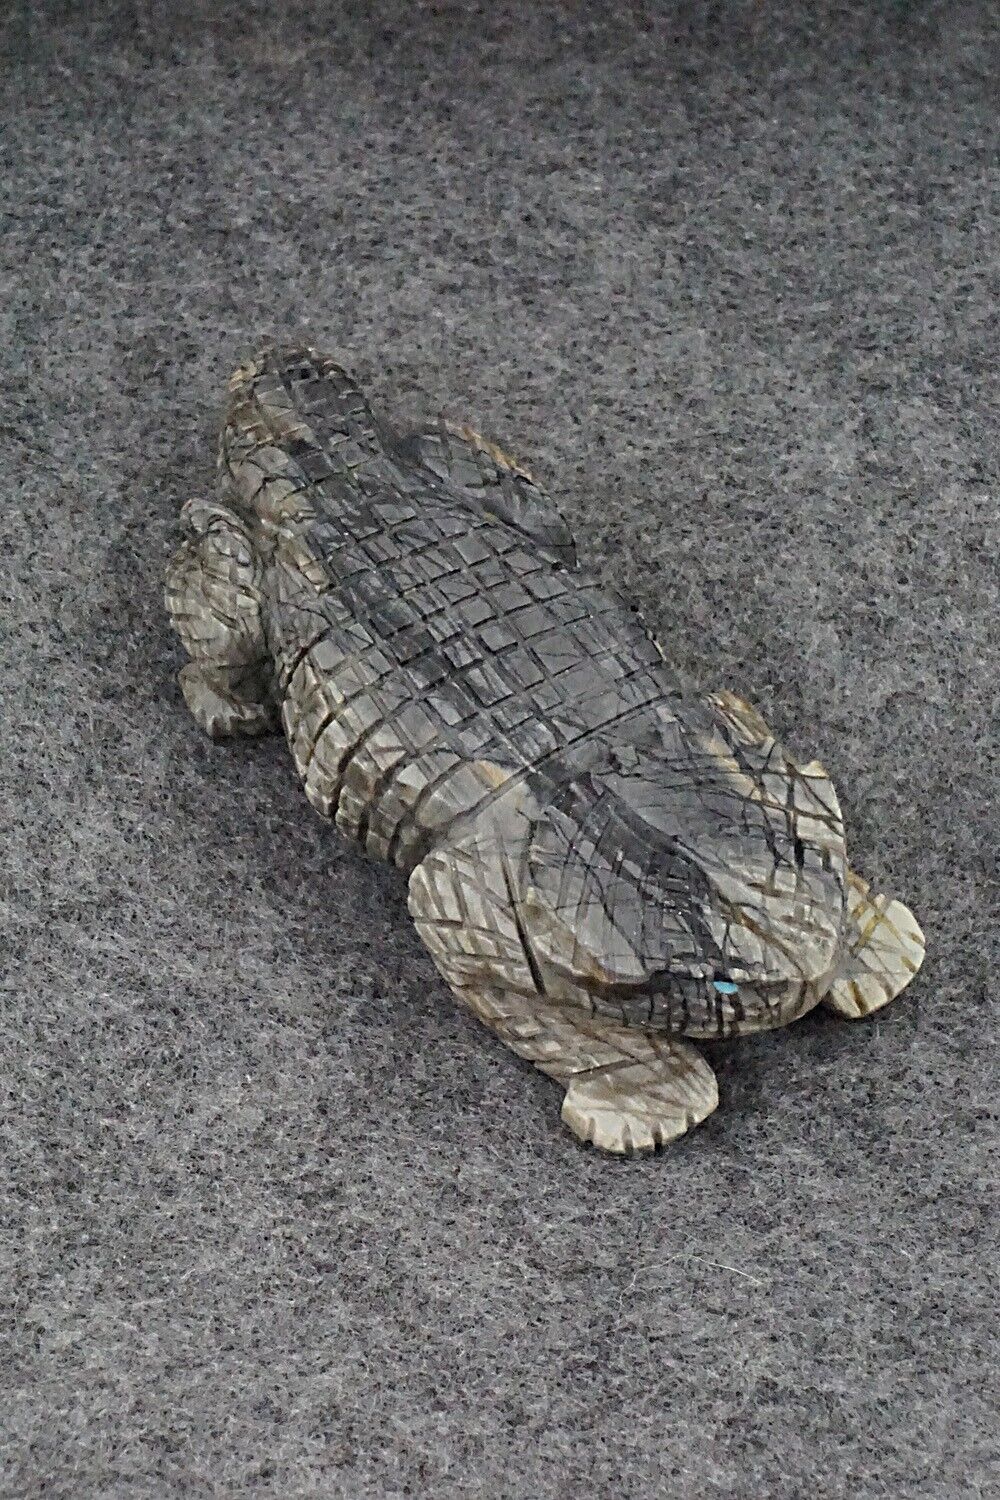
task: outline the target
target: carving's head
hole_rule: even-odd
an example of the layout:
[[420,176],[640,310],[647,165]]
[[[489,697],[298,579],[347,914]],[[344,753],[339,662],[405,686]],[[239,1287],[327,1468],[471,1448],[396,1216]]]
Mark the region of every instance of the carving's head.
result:
[[798,769],[772,743],[765,758],[757,747],[734,746],[696,717],[696,722],[661,721],[654,741],[612,752],[605,763],[583,772],[560,790],[533,828],[524,924],[539,963],[616,1005],[634,1020],[651,1019],[704,1035],[785,1023],[820,999],[840,948],[844,925],[846,867],[840,814],[832,784],[819,768]]

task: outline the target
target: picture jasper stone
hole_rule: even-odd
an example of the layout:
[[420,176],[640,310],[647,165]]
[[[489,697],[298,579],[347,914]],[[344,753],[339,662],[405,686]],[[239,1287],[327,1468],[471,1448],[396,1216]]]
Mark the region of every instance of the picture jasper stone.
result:
[[190,500],[182,512],[184,539],[167,567],[166,606],[190,658],[179,679],[195,721],[214,738],[283,729],[310,803],[349,837],[406,873],[415,925],[454,994],[512,1049],[564,1085],[563,1118],[576,1136],[614,1153],[657,1148],[706,1118],[718,1102],[715,1075],[692,1042],[785,1026],[821,1003],[849,1019],[868,1015],[898,994],[921,966],[924,938],[906,906],[871,890],[849,866],[837,793],[819,762],[798,765],[751,706],[726,691],[686,696],[634,608],[575,565],[573,537],[531,472],[470,429],[445,423],[401,438],[373,411],[348,373],[310,348],[271,348],[234,374],[222,430],[216,500]]

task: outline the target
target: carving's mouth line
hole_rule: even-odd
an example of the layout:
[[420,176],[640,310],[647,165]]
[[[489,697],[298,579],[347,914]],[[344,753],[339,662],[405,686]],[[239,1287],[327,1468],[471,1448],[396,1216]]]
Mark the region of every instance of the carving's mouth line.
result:
[[818,1000],[822,1000],[829,991],[844,969],[844,962],[847,955],[842,948],[838,948],[836,955],[827,970],[810,982],[810,988],[814,990]]

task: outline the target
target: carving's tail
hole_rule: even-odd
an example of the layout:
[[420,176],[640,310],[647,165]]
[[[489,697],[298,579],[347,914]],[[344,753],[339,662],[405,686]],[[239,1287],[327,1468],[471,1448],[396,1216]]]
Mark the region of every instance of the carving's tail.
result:
[[262,444],[276,443],[287,450],[290,444],[302,445],[298,454],[310,480],[369,472],[382,475],[393,436],[375,415],[357,381],[340,363],[308,346],[293,344],[268,345],[254,358],[236,369],[229,381],[230,400],[222,435],[223,459],[233,464],[243,457],[248,437]]

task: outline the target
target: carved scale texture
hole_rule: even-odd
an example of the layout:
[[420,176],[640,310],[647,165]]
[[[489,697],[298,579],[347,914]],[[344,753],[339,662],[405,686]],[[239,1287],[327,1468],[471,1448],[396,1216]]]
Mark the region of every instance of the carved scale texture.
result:
[[[845,845],[837,795],[819,763],[798,767],[753,709],[730,694],[684,697],[634,609],[575,565],[574,545],[564,521],[528,471],[469,429],[444,425],[400,439],[375,416],[352,380],[334,361],[300,349],[268,351],[235,375],[220,450],[220,504],[188,507],[189,538],[168,569],[168,605],[195,664],[182,679],[188,703],[209,732],[260,732],[276,706],[309,801],[353,840],[410,874],[410,910],[451,987],[511,1045],[560,1078],[597,1069],[595,1046],[620,1064],[622,1091],[639,1063],[621,1044],[622,1027],[706,1038],[785,1024],[838,988],[840,962],[865,963],[871,1008],[894,995],[918,965],[922,946],[897,904],[875,943],[851,927]],[[667,1097],[685,1096],[684,1108],[637,1108],[612,1127],[598,1105],[572,1128],[615,1149],[657,1144],[707,1112],[707,1086],[694,1055],[646,1038],[640,1074],[654,1054]]]

